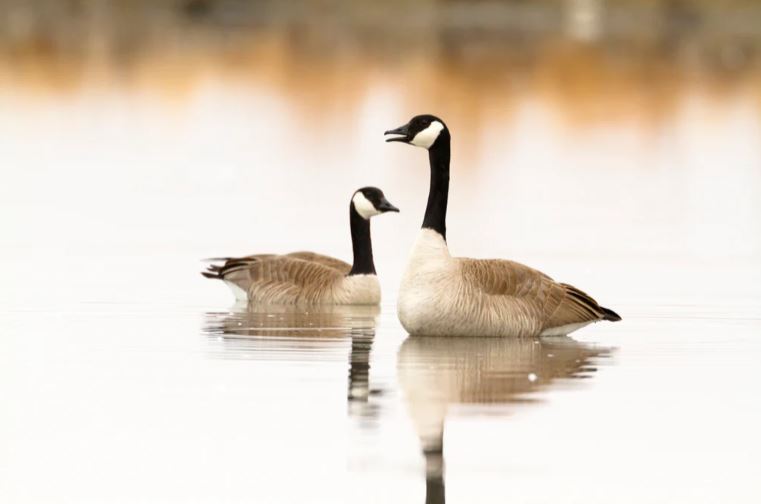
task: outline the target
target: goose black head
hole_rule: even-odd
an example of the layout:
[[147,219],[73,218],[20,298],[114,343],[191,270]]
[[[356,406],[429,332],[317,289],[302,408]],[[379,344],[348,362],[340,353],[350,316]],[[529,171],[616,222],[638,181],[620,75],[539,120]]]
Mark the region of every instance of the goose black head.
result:
[[429,149],[436,144],[437,140],[449,134],[445,123],[440,119],[435,116],[428,114],[414,116],[406,125],[384,132],[385,135],[399,135],[386,138],[386,142],[403,142],[412,145]]
[[364,220],[380,214],[388,212],[399,212],[399,209],[390,203],[385,197],[384,193],[379,189],[375,187],[364,187],[357,190],[352,197],[351,204],[355,210]]

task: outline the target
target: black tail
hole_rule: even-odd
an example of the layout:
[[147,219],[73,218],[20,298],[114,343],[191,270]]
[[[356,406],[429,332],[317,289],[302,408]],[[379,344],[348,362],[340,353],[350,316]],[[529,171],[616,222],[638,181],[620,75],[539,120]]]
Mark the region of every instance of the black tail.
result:
[[212,279],[223,279],[223,270],[228,263],[228,262],[232,260],[231,258],[209,258],[202,261],[209,263],[214,262],[222,262],[222,265],[212,264],[206,265],[206,270],[201,272],[204,277]]
[[602,310],[604,314],[603,316],[603,320],[610,321],[614,322],[622,320],[622,319],[617,313],[610,309],[604,307],[600,307]]
[[209,264],[206,269],[207,270],[200,272],[204,277],[214,279],[224,279],[227,274],[249,267],[253,264],[261,260],[266,255],[252,255],[254,256],[249,256],[234,258],[215,258],[205,259],[204,262],[222,262],[222,265],[214,264]]

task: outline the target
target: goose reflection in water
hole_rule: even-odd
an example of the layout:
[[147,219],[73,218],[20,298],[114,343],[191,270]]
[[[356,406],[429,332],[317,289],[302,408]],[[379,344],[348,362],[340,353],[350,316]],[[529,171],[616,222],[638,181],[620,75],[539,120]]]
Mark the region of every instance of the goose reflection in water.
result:
[[206,313],[204,333],[209,336],[214,346],[212,356],[227,359],[293,360],[295,356],[300,360],[321,359],[327,355],[344,351],[346,338],[352,339],[349,355],[348,389],[347,393],[350,415],[374,420],[379,414],[378,406],[369,402],[371,397],[383,393],[380,389],[370,387],[370,356],[375,334],[376,320],[381,308],[370,305],[328,305],[311,308],[270,305],[249,305],[241,302],[228,311]]
[[536,401],[530,394],[560,384],[562,379],[589,378],[596,370],[595,363],[610,354],[611,350],[580,343],[568,337],[557,337],[536,339],[429,337],[409,337],[401,346],[398,356],[398,375],[410,415],[419,438],[426,465],[426,504],[440,504],[445,502],[443,443],[444,424],[451,405],[483,405],[491,412],[495,406]]

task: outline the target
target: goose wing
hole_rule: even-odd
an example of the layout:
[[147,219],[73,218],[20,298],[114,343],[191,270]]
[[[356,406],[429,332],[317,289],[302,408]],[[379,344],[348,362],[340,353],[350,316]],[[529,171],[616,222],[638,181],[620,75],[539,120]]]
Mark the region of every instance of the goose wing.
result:
[[307,251],[300,251],[287,254],[288,257],[290,257],[317,263],[330,268],[335,269],[344,274],[348,274],[351,270],[352,266],[346,262],[332,257]]
[[[307,251],[299,251],[286,254],[283,256],[310,262],[314,262],[339,271],[345,274],[349,273],[352,266],[344,261],[329,256]],[[223,262],[222,266],[213,264],[208,267],[209,272],[218,272],[221,268],[236,265],[249,264],[257,261],[268,260],[282,256],[275,254],[257,254],[234,258],[228,257],[209,259],[209,261],[216,262]]]
[[612,316],[618,317],[612,312],[602,307],[590,296],[573,286],[555,281],[544,273],[519,263],[506,260],[487,260],[461,259],[461,265],[463,276],[471,287],[489,296],[503,297],[509,300],[523,314],[540,319],[544,328],[560,327],[566,325],[608,319]]
[[203,276],[221,279],[238,287],[247,293],[251,301],[270,303],[287,304],[303,302],[319,302],[344,278],[344,274],[336,269],[316,262],[303,260],[297,257],[270,255],[257,255],[240,258],[227,259],[222,265],[210,266]]

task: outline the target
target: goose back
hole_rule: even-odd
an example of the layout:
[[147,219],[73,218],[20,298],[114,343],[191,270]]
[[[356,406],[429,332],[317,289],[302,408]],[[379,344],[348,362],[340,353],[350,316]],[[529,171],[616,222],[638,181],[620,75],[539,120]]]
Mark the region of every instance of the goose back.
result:
[[206,276],[221,279],[229,285],[239,299],[254,303],[296,305],[319,304],[377,304],[380,299],[380,289],[375,275],[360,275],[346,276],[352,267],[340,260],[311,252],[295,252],[285,255],[262,254],[224,260],[224,264],[210,266]]

